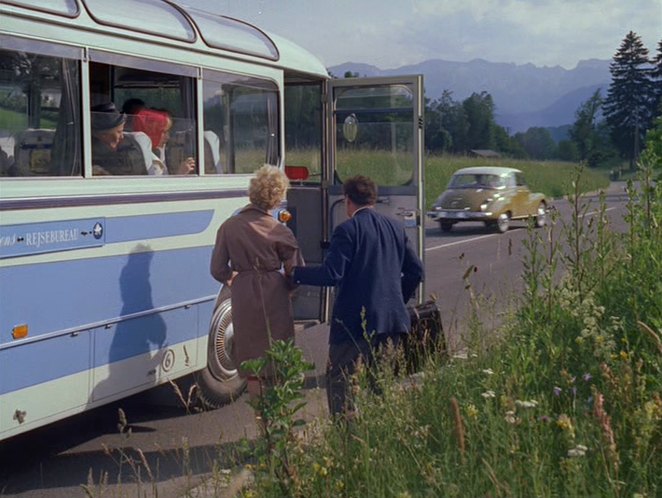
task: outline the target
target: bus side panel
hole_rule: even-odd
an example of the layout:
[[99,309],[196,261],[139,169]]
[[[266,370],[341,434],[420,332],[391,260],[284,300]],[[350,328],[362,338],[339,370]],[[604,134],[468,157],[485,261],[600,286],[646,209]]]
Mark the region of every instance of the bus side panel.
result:
[[[84,406],[88,402],[89,382],[89,371],[91,360],[91,334],[86,333],[78,335],[65,335],[17,347],[0,350],[0,396],[2,400],[0,404],[0,432],[28,422],[32,423],[43,416],[39,412],[45,410],[49,413],[58,413],[74,407]],[[58,386],[50,383],[54,379],[68,379],[65,383]],[[42,389],[32,391],[27,387],[41,385]]]
[[[207,340],[203,337],[184,342],[155,352],[132,357],[116,364],[103,366],[93,370],[84,370],[68,375],[44,372],[44,376],[53,379],[0,395],[0,439],[10,437],[144,390],[156,385],[192,372],[200,368],[186,364],[186,353],[205,350]],[[35,365],[35,350],[24,346],[0,351],[0,361],[7,363],[7,370],[18,377],[29,369],[36,369],[45,364]],[[131,385],[126,384],[124,391],[118,391],[115,386],[121,379],[121,369],[136,370],[136,366],[151,362],[157,372],[150,376],[152,381],[136,386],[137,382],[133,378]],[[39,342],[50,356],[54,356],[65,352],[70,345],[70,336],[63,336]],[[77,344],[72,353],[59,355],[62,362],[70,360],[73,366],[85,360],[91,361],[91,352],[78,356],[81,349]],[[77,337],[91,349],[92,334],[86,333]],[[90,385],[93,378],[103,378],[97,386]],[[106,396],[99,400],[92,399],[100,392]],[[109,372],[118,373],[113,377],[102,377]],[[50,360],[56,369],[61,369],[54,360]],[[161,363],[156,363],[154,359],[159,359]],[[112,395],[108,390],[115,391]]]
[[[217,294],[219,286],[209,274],[209,259],[212,247],[199,247],[149,252],[149,245],[139,244],[127,255],[122,255],[8,267],[0,269],[1,280],[13,284],[0,286],[0,320],[3,330],[11,331],[16,325],[25,324],[29,326],[29,338],[71,329],[72,324],[91,325],[155,309],[183,306],[191,301],[213,300]],[[3,334],[0,345],[13,342],[10,334]]]
[[[92,401],[98,401],[105,398],[134,388],[149,387],[157,384],[160,377],[163,381],[169,376],[176,376],[197,363],[197,347],[190,347],[199,332],[197,328],[197,310],[188,306],[182,308],[124,321],[94,330],[94,368]],[[177,344],[171,343],[176,339]]]

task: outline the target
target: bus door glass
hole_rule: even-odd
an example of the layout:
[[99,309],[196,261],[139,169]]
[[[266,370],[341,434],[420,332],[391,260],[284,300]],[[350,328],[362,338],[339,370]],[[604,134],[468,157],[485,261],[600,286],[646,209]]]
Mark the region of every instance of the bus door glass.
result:
[[[287,195],[287,207],[293,217],[287,225],[293,230],[305,261],[307,265],[319,265],[324,259],[324,241],[327,230],[325,211],[325,192],[323,188],[324,159],[323,82],[319,80],[315,81],[296,81],[286,82],[284,97],[285,119],[285,171],[290,179],[290,188]],[[313,323],[324,319],[324,300],[327,290],[311,286],[300,286],[293,295],[293,310],[295,319],[299,322],[308,322]]]
[[378,184],[378,197],[377,210],[403,222],[411,242],[422,259],[424,254],[424,227],[421,222],[424,204],[423,143],[423,83],[421,75],[386,78],[365,78],[335,79],[328,82],[329,110],[328,114],[329,160],[329,235],[335,226],[347,219],[342,192],[342,181],[354,175],[366,175]]

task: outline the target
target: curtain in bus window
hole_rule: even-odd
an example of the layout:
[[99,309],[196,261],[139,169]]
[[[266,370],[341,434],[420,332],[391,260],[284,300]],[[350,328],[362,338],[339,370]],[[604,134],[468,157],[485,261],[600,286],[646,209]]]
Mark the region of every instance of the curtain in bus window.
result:
[[51,161],[52,169],[52,174],[59,176],[73,175],[80,175],[82,162],[81,151],[80,111],[79,107],[80,97],[79,92],[78,63],[74,61],[61,60],[62,92],[59,116],[54,139]]
[[187,77],[179,76],[179,83],[178,110],[167,109],[170,113],[177,113],[172,116],[172,126],[169,132],[169,137],[165,149],[166,163],[170,174],[184,174],[177,168],[189,158],[193,158],[197,164],[197,147],[195,113],[195,88],[193,79]]
[[278,128],[278,115],[277,108],[278,110],[276,95],[275,93],[266,94],[267,115],[268,123],[267,154],[265,162],[272,165],[277,165],[279,157],[278,136],[277,132]]

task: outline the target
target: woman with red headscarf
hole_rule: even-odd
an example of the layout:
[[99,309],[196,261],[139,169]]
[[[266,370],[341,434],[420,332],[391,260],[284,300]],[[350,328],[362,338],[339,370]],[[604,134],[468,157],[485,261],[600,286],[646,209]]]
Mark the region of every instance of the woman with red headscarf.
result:
[[[165,164],[165,146],[170,136],[170,132],[173,122],[168,112],[150,109],[142,109],[134,116],[133,123],[133,130],[139,132],[145,133],[151,140],[153,157],[151,166],[148,167],[148,173],[156,175],[170,174]],[[193,157],[188,157],[178,165],[175,169],[170,171],[172,174],[185,175],[194,172],[195,168],[195,161]]]

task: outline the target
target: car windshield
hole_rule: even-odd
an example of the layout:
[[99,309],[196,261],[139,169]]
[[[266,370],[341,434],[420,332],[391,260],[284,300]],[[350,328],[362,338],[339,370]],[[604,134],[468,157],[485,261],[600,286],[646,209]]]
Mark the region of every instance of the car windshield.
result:
[[454,174],[451,180],[448,188],[497,188],[505,186],[505,182],[500,176],[495,174],[465,173]]

